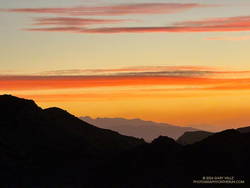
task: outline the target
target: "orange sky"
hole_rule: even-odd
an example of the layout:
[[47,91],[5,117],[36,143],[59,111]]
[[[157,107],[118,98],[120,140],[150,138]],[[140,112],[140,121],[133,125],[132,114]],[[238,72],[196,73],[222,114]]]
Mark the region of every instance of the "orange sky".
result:
[[1,25],[0,34],[0,94],[7,93],[18,96],[33,99],[43,107],[59,106],[78,116],[139,118],[147,120],[159,121],[184,126],[191,126],[209,130],[220,130],[225,128],[245,126],[250,125],[250,100],[250,42],[250,6],[243,0],[173,0],[156,1],[150,0],[104,0],[100,1],[40,0],[13,0],[9,1],[0,0],[0,21]]
[[250,123],[249,117],[250,107],[247,102],[250,102],[250,82],[249,71],[243,70],[226,70],[210,67],[145,67],[141,69],[136,68],[132,69],[122,69],[109,70],[109,74],[102,70],[87,70],[87,72],[96,72],[86,75],[86,70],[81,70],[82,74],[74,75],[74,71],[70,71],[71,75],[65,75],[65,72],[48,75],[6,75],[0,77],[1,93],[10,93],[21,97],[34,99],[39,104],[44,107],[58,106],[65,109],[78,116],[138,118],[186,126],[191,126],[208,130],[219,130],[232,127],[244,126]]
[[123,76],[113,76],[91,77],[40,77],[20,78],[4,79],[0,81],[1,86],[1,90],[28,90],[37,88],[38,89],[49,89],[80,88],[103,87],[128,86],[158,86],[156,85],[163,86],[167,85],[170,86],[182,85],[191,86],[206,86],[206,89],[229,89],[233,88],[238,89],[249,89],[250,85],[250,79],[224,79],[202,78],[198,78],[180,77],[180,78],[160,76]]

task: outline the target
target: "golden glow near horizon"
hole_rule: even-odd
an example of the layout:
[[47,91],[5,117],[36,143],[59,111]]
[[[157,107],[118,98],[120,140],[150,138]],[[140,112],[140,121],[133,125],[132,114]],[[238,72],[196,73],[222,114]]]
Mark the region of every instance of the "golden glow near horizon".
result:
[[[61,107],[78,116],[108,117],[140,118],[142,119],[163,122],[185,126],[191,126],[208,130],[218,130],[227,128],[243,126],[249,123],[249,116],[250,106],[246,104],[250,101],[250,79],[248,78],[249,72],[244,70],[232,71],[218,70],[218,68],[200,67],[134,67],[136,68],[109,70],[98,69],[90,70],[81,70],[81,72],[94,72],[98,75],[63,75],[59,76],[47,75],[35,75],[25,76],[9,75],[0,77],[1,93],[10,93],[21,97],[33,99],[44,108],[54,106]],[[99,75],[107,71],[113,74]],[[69,71],[74,74],[75,71]],[[65,74],[64,70],[61,74]],[[213,125],[217,127],[208,126]]]
[[157,2],[150,0],[137,1],[119,0],[105,0],[101,3],[93,1],[72,1],[62,0],[59,5],[57,0],[48,1],[40,0],[33,1],[27,0],[20,1],[16,0],[10,1],[0,0],[0,21],[2,25],[0,32],[0,94],[8,93],[17,96],[34,99],[41,107],[59,106],[78,116],[138,118],[186,126],[191,126],[209,130],[215,130],[250,125],[250,97],[250,19],[249,14],[250,6],[245,4],[245,0],[220,0],[222,1],[210,0],[162,1]]

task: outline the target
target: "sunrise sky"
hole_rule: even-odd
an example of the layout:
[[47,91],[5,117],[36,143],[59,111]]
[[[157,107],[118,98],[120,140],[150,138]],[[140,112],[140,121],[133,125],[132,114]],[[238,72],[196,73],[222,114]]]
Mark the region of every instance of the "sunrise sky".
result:
[[150,0],[21,0],[0,0],[0,72],[0,94],[6,93],[35,100],[42,107],[58,106],[78,116],[138,118],[160,122],[165,122],[182,126],[190,126],[207,130],[217,130],[250,125],[250,3],[244,0]]

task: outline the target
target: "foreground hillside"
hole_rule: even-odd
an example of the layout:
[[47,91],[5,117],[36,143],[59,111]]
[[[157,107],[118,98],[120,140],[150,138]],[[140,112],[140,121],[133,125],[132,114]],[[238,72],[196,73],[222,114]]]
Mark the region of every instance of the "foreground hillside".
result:
[[[82,173],[86,173],[87,168],[92,167],[90,160],[95,164],[104,158],[134,147],[143,144],[143,140],[121,135],[116,132],[95,127],[75,117],[62,109],[56,108],[41,109],[31,100],[27,100],[3,94],[0,98],[0,159],[1,173],[5,180],[9,180],[13,184],[18,183],[20,177],[24,182],[27,177],[28,184],[31,179],[43,177],[48,174],[52,177],[59,173],[66,173],[68,177],[75,175],[76,168],[82,167],[82,169],[77,169]],[[71,172],[66,172],[70,169]],[[14,172],[18,174],[13,175]],[[37,173],[35,178],[33,176]]]
[[[2,95],[0,99],[0,172],[1,176],[0,187],[7,188],[31,187],[40,188],[54,187],[67,188],[83,187],[88,188],[154,188],[209,187],[213,188],[222,187],[249,187],[250,173],[250,134],[246,129],[242,131],[236,130],[227,130],[210,135],[200,141],[184,146],[179,144],[174,140],[168,137],[161,136],[149,143],[145,143],[143,140],[121,135],[115,132],[98,128],[82,121],[63,110],[57,108],[41,109],[33,101],[22,99],[7,95]],[[232,177],[236,180],[243,180],[245,184],[194,184],[193,180],[200,180],[207,176],[212,177]]]

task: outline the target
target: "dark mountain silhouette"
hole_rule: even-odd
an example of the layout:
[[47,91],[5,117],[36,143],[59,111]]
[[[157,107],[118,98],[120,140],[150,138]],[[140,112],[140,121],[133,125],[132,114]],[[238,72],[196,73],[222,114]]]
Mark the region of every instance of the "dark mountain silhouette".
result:
[[[236,130],[227,130],[210,136],[201,141],[191,145],[183,146],[168,138],[161,137],[155,140],[150,144],[145,144],[126,152],[114,159],[104,166],[98,171],[98,177],[101,177],[101,182],[105,181],[106,183],[103,187],[107,188],[111,186],[116,187],[146,187],[151,188],[155,187],[162,188],[166,187],[171,188],[189,187],[190,188],[197,187],[222,188],[241,187],[249,187],[250,183],[250,176],[249,172],[250,162],[250,133],[241,133]],[[201,180],[206,176],[219,177],[234,177],[235,180],[244,180],[245,184],[214,184],[193,184],[193,180]]]
[[38,166],[43,168],[38,170],[48,172],[46,171],[57,170],[56,166],[67,165],[72,166],[79,165],[83,165],[87,170],[89,161],[98,160],[102,159],[107,156],[123,151],[144,143],[144,141],[136,138],[120,135],[119,133],[112,131],[95,127],[75,117],[62,109],[54,108],[42,109],[35,104],[34,101],[22,99],[8,95],[2,95],[0,98],[0,150],[2,159],[0,163],[4,166],[15,165],[11,169],[14,171],[22,170],[27,165],[29,170],[31,169],[36,169]]
[[180,144],[185,145],[192,144],[194,143],[202,140],[213,134],[214,133],[203,131],[193,131],[191,132],[186,132],[181,136],[177,139],[177,142]]
[[[189,132],[185,132],[182,136],[180,136],[177,140],[178,143],[183,145],[192,144],[196,142],[200,141],[206,138],[211,135],[215,134],[215,133],[204,131],[187,131]],[[236,129],[236,130],[242,133],[246,133],[250,132],[250,127],[243,127]]]
[[250,131],[250,126],[246,127],[242,127],[237,129],[239,132],[244,133],[249,133]]
[[161,135],[170,137],[176,139],[184,133],[184,132],[189,131],[196,131],[199,129],[195,129],[191,127],[184,127],[176,126],[164,123],[159,123],[150,121],[146,121],[138,119],[134,119],[114,118],[98,118],[94,119],[89,117],[81,117],[79,118],[83,120],[98,127],[113,130],[125,135],[133,136],[135,137],[142,138],[149,142]]
[[[0,137],[7,143],[18,146],[18,148],[23,147],[31,147],[29,148],[25,148],[33,151],[36,150],[41,151],[40,147],[47,150],[51,149],[61,151],[72,152],[86,149],[86,151],[100,151],[111,152],[130,148],[142,143],[143,141],[135,138],[121,135],[113,131],[98,128],[94,126],[82,121],[74,116],[63,110],[58,108],[54,108],[42,109],[35,104],[34,101],[22,99],[7,95],[0,96],[0,106],[2,107],[0,111],[1,115],[0,120],[1,124],[0,129]],[[14,141],[18,139],[18,142]]]
[[[178,143],[172,138],[161,136],[155,139],[151,143],[147,143],[142,140],[121,135],[113,131],[98,128],[82,121],[63,110],[57,108],[41,109],[32,101],[5,95],[0,97],[0,174],[1,179],[0,184],[1,188],[33,187],[38,188],[52,188],[56,187],[65,188],[143,188],[179,188],[183,187],[194,188],[221,188],[250,187],[250,133],[232,129],[213,134],[197,142],[185,146]],[[202,180],[204,176],[214,176],[219,177],[232,176],[237,180],[244,180],[245,184],[194,184],[192,180]]]
[[[96,176],[100,177],[101,182],[107,182],[103,186],[104,188],[113,187],[130,188],[130,187],[134,188],[139,187],[139,188],[146,187],[150,188],[157,187],[169,187],[169,181],[174,175],[172,169],[169,169],[172,165],[175,160],[176,154],[182,150],[182,146],[177,143],[172,139],[168,137],[164,137],[160,136],[151,143],[146,143],[131,150],[125,152],[114,158],[103,165],[97,172]],[[94,187],[99,187],[99,182],[94,182]],[[176,173],[179,170],[175,169]],[[176,178],[179,176],[177,174]]]

